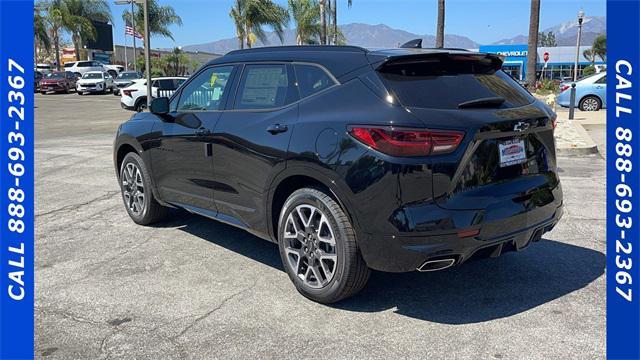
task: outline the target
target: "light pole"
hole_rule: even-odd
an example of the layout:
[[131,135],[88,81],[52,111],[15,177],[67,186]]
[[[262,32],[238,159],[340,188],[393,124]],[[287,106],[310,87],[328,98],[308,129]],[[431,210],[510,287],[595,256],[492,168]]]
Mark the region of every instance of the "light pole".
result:
[[569,116],[569,120],[573,120],[574,116],[576,96],[576,88],[575,90],[576,85],[578,70],[579,59],[580,53],[580,43],[581,39],[582,25],[584,17],[584,11],[581,9],[578,14],[578,33],[576,49],[576,53],[574,70],[573,77],[573,82],[571,86],[570,101]]
[[148,0],[134,0],[138,2],[141,1],[143,2],[144,16],[144,29],[145,33],[144,35],[145,57],[146,78],[147,86],[147,107],[149,110],[153,96],[152,92],[151,75],[150,43],[149,19],[148,12]]
[[[134,71],[137,71],[136,56],[136,38],[135,15],[134,4],[137,2],[134,0],[116,0],[114,4],[121,5],[131,4],[131,25],[133,29],[133,51],[134,55],[133,60]],[[126,53],[126,44],[125,46],[125,55]]]

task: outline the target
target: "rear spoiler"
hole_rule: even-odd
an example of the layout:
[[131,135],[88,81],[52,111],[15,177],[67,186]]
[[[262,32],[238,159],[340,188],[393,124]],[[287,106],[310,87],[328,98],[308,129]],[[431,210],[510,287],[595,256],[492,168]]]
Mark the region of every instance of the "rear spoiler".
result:
[[425,49],[425,51],[419,51],[414,53],[400,54],[391,54],[386,56],[382,59],[372,62],[372,66],[377,70],[390,66],[407,64],[414,64],[424,62],[432,62],[439,61],[444,62],[448,61],[481,60],[487,60],[491,62],[491,66],[496,70],[501,69],[504,61],[504,57],[496,54],[486,53],[477,53],[464,50],[440,49]]

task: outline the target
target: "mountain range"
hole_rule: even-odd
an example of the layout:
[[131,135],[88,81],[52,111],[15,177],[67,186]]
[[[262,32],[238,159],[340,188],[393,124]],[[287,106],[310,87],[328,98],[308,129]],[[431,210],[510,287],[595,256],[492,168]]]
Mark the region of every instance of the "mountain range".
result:
[[[340,26],[341,31],[345,37],[348,44],[370,48],[381,47],[396,47],[412,39],[423,38],[423,47],[433,47],[435,43],[435,36],[426,34],[416,34],[399,29],[395,29],[383,24],[374,25],[358,23],[353,23]],[[183,46],[183,50],[190,51],[198,51],[222,54],[238,48],[238,41],[235,37],[206,43]],[[551,32],[555,33],[557,45],[575,45],[577,34],[577,20],[573,20],[542,30],[546,33]],[[606,33],[605,17],[586,17],[583,24],[583,30],[581,44],[586,45],[591,45],[598,34]],[[445,34],[445,47],[472,49],[477,49],[479,44],[465,35]],[[492,44],[526,44],[528,36],[518,35],[514,37],[497,41]],[[286,29],[284,35],[284,45],[295,45],[295,29]],[[259,42],[253,46],[280,45],[280,41],[273,32],[267,32],[267,45]]]

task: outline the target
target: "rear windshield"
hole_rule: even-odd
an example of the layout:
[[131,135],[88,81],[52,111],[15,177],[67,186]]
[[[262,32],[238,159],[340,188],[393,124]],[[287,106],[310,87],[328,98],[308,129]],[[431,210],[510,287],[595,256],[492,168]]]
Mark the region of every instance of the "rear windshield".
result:
[[391,92],[395,94],[403,105],[410,107],[441,109],[457,109],[460,104],[479,99],[500,97],[505,99],[504,103],[495,107],[504,108],[520,107],[532,103],[534,99],[531,94],[508,75],[501,70],[496,70],[495,65],[485,58],[468,56],[457,56],[401,62],[384,66],[379,72],[384,82]]

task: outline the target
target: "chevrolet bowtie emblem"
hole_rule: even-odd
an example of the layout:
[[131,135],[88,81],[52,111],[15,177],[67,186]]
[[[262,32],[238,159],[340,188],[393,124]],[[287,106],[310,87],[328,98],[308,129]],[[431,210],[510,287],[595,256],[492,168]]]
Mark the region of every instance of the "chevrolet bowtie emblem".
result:
[[513,131],[520,132],[527,130],[530,126],[530,124],[525,122],[518,122],[514,127]]

